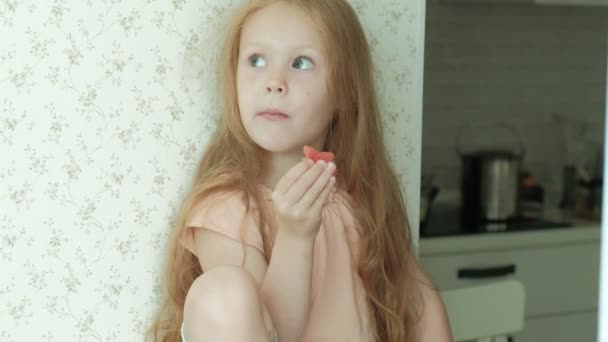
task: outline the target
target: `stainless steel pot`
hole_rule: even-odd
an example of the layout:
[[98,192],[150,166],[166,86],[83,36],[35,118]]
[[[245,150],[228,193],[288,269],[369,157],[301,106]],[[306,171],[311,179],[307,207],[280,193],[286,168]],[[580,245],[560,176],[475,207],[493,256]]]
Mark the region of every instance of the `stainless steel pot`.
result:
[[[480,226],[487,230],[500,230],[501,224],[518,217],[518,184],[522,161],[525,150],[519,138],[519,151],[512,151],[501,149],[484,149],[466,153],[462,152],[458,144],[457,149],[462,161],[461,190],[462,199],[461,206],[461,221],[463,229],[477,230]],[[513,129],[515,136],[519,137]]]

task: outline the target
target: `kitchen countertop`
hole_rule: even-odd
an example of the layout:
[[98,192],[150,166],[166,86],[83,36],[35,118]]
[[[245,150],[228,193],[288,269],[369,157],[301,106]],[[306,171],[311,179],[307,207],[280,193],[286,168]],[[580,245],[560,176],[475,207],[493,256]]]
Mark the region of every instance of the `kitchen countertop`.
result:
[[[537,246],[542,246],[557,245],[576,243],[594,243],[600,241],[601,231],[601,223],[596,221],[571,220],[571,225],[567,227],[533,230],[476,234],[442,236],[432,237],[431,238],[421,237],[419,243],[419,255],[422,257],[432,255],[465,253],[495,251],[503,249],[526,248]],[[550,219],[555,217],[547,217]]]

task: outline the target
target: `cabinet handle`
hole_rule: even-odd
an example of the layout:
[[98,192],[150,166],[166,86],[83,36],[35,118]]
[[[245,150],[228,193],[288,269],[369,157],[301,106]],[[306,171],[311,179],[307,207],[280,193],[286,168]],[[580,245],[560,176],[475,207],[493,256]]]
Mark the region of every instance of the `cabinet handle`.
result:
[[516,270],[516,266],[513,264],[510,265],[502,266],[486,268],[470,269],[472,268],[460,269],[458,271],[458,279],[467,278],[476,279],[497,277],[501,277],[509,275],[514,274]]

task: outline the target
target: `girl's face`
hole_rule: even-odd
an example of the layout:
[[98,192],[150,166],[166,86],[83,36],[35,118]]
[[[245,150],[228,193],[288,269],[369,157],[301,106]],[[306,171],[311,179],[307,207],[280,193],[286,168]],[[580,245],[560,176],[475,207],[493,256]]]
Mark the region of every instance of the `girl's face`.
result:
[[[246,22],[241,33],[237,71],[237,94],[241,118],[248,135],[261,147],[270,152],[300,152],[303,145],[310,145],[319,149],[323,147],[325,137],[336,105],[330,97],[328,91],[329,69],[322,36],[306,13],[295,6],[279,2],[256,12]],[[270,114],[279,112],[286,115]]]

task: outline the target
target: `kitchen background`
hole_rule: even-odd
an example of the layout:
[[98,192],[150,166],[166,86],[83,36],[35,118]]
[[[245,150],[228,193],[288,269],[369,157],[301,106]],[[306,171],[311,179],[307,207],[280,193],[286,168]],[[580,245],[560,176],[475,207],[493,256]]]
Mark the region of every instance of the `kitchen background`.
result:
[[[514,139],[509,132],[495,124],[501,122],[506,123],[517,130],[526,148],[524,165],[545,188],[548,204],[556,207],[561,195],[562,167],[584,148],[582,159],[594,161],[600,154],[603,141],[606,65],[606,49],[608,30],[608,7],[538,6],[490,4],[448,4],[438,1],[428,1],[427,8],[423,119],[422,172],[424,176],[432,176],[443,191],[458,188],[460,179],[460,160],[455,151],[455,140],[462,129],[464,147],[500,140],[504,145],[514,146]],[[584,146],[574,146],[576,141],[585,142]]]
[[[608,2],[596,1],[607,6],[540,6],[513,0],[478,1],[474,0],[429,0],[427,4],[423,114],[421,218],[420,260],[433,280],[441,291],[511,281],[521,282],[525,291],[524,312],[505,312],[500,306],[482,313],[485,326],[499,326],[503,317],[517,314],[523,321],[523,329],[508,332],[510,342],[596,342],[600,225],[598,213],[601,187],[594,186],[596,199],[588,189],[575,184],[574,191],[563,191],[574,183],[563,186],[564,166],[577,166],[576,178],[584,179],[601,178],[604,141],[604,111],[606,104],[606,72],[608,32]],[[530,173],[533,178],[521,178],[516,185],[520,192],[524,184],[535,184],[544,190],[543,203],[524,220],[502,220],[510,223],[473,224],[462,223],[461,202],[461,176],[466,174],[468,180],[480,178],[476,167],[462,173],[462,159],[456,152],[458,144],[465,153],[483,149],[499,149],[517,152],[519,143],[526,149],[520,169]],[[504,205],[512,188],[505,175],[513,173],[511,158],[507,167],[482,171],[496,183],[481,184],[480,188],[493,188],[487,184],[503,185],[490,196],[477,195],[476,201],[484,206],[490,198]],[[572,203],[568,210],[559,209],[564,193],[586,199]],[[459,312],[474,312],[483,309],[470,305]],[[497,232],[486,229],[497,226],[507,229]],[[563,0],[571,4],[581,4],[582,0]],[[537,191],[533,200],[526,198],[527,204],[537,201]],[[591,203],[593,207],[586,211],[584,206]]]

